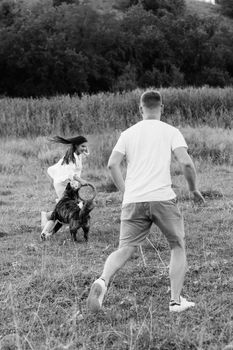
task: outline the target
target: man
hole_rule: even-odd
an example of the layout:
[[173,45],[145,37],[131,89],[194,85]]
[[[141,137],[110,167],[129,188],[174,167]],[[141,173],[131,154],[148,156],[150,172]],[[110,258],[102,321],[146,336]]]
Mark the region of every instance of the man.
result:
[[[120,191],[124,194],[121,217],[119,248],[107,258],[101,277],[93,283],[87,301],[87,307],[90,312],[96,312],[100,309],[111,277],[124,265],[148,234],[152,223],[156,224],[165,236],[170,246],[171,252],[170,269],[171,297],[169,308],[170,312],[178,312],[183,311],[195,305],[193,302],[188,301],[180,296],[183,285],[186,267],[186,255],[185,251],[183,218],[176,204],[176,196],[171,187],[170,164],[172,152],[180,163],[194,201],[204,203],[204,199],[196,185],[196,173],[194,165],[187,151],[187,145],[180,131],[171,125],[160,121],[161,114],[163,107],[160,93],[156,91],[146,91],[140,98],[140,111],[144,119],[123,132],[112,152],[108,164],[113,180]],[[127,173],[125,183],[122,176],[120,165],[125,156],[127,161]]]

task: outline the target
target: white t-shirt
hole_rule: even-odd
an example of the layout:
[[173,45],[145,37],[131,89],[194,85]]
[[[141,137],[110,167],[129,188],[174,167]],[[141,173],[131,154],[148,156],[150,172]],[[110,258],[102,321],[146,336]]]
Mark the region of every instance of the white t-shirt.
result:
[[49,175],[53,180],[54,184],[57,184],[63,182],[67,180],[72,180],[75,173],[78,177],[81,177],[82,165],[82,155],[78,156],[75,152],[74,154],[75,159],[75,163],[71,162],[68,164],[63,164],[62,166],[63,158],[61,159],[55,164],[51,166],[47,169],[47,171]]
[[125,182],[125,191],[123,200],[123,204],[136,202],[159,201],[164,201],[175,198],[175,194],[171,187],[171,180],[170,167],[172,151],[176,148],[181,147],[188,147],[184,138],[178,129],[166,123],[156,120],[142,120],[123,132],[113,150],[121,153],[126,156],[127,164],[127,172]]

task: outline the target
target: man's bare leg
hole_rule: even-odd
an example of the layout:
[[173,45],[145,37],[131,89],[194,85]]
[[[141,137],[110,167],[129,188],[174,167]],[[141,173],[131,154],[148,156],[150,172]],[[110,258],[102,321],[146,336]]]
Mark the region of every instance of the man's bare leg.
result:
[[105,282],[105,283],[107,287],[111,278],[119,269],[123,267],[126,262],[127,262],[134,252],[136,248],[135,246],[126,246],[121,248],[120,248],[112,253],[110,254],[105,263],[103,271],[101,277]]
[[178,303],[180,302],[180,296],[184,281],[184,278],[186,270],[186,256],[185,249],[184,247],[176,246],[178,247],[174,247],[171,251],[170,267],[169,276],[170,274],[171,287],[171,300],[173,300]]
[[100,278],[95,281],[92,285],[87,301],[87,307],[90,312],[96,312],[100,310],[104,296],[106,292],[109,281],[118,270],[123,267],[125,263],[129,260],[136,248],[137,247],[131,246],[123,247],[110,254],[105,263],[104,267],[103,272]]

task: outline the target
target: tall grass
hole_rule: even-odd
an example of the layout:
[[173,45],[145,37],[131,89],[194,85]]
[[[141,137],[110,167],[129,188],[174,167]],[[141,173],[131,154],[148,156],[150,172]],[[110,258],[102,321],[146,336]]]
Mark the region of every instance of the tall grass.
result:
[[[51,143],[48,138],[41,136],[33,139],[29,138],[19,139],[4,139],[0,141],[0,172],[8,174],[15,174],[26,170],[28,161],[34,160],[36,166],[45,169],[50,165],[53,164],[65,154],[66,148],[64,145],[59,145]],[[180,129],[188,143],[190,155],[196,160],[201,161],[207,161],[213,164],[222,165],[220,164],[233,165],[233,130],[218,128],[213,129],[207,126],[194,128],[190,127],[185,127]],[[101,177],[104,173],[103,168],[106,168],[110,154],[119,136],[119,131],[107,132],[100,134],[96,134],[87,136],[90,150],[90,156],[85,159],[84,164],[84,170],[93,175]]]
[[233,165],[233,131],[220,128],[212,128],[205,126],[204,127],[194,128],[189,127],[181,129],[182,132],[186,139],[188,143],[189,148],[189,152],[192,156],[195,159],[207,161],[209,160],[213,163],[218,165],[225,164]]
[[[141,119],[140,118],[138,107],[139,100],[142,90],[138,89],[134,91],[121,94],[102,93],[90,96],[85,94],[80,98],[76,96],[58,96],[51,98],[32,99],[4,98],[0,99],[0,136],[18,136],[22,137],[31,136],[48,135],[56,133],[63,134],[85,133],[86,134],[101,133],[107,130],[115,130],[124,129]],[[160,89],[165,105],[163,120],[173,124],[183,126],[187,124],[191,126],[206,125],[212,127],[233,128],[233,88],[229,87],[224,89],[203,87],[198,89],[191,88],[179,89],[172,88],[164,89]]]

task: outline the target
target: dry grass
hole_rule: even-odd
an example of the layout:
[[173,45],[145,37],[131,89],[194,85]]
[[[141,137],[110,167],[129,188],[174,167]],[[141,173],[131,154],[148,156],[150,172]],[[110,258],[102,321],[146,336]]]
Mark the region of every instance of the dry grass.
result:
[[[66,149],[64,146],[52,143],[45,136],[32,139],[7,139],[1,141],[0,156],[0,168],[2,172],[17,173],[25,167],[24,171],[27,171],[27,163],[28,159],[35,161],[44,169],[55,162],[64,155]],[[233,131],[229,129],[215,128],[211,128],[207,126],[194,128],[190,127],[181,127],[180,129],[185,137],[189,147],[189,152],[199,163],[209,161],[215,164],[220,164],[233,165]],[[111,152],[120,134],[120,130],[87,136],[88,141],[91,152],[90,156],[86,159],[85,164],[86,170],[91,169],[91,176],[98,179],[106,175],[106,171],[102,171],[106,166]]]
[[[142,90],[138,89],[134,91],[120,94],[101,93],[97,95],[83,95],[82,98],[66,96],[59,96],[48,99],[44,98],[38,99],[16,99],[4,98],[0,99],[0,136],[34,137],[40,135],[50,135],[56,133],[63,134],[86,133],[101,133],[107,130],[122,130],[140,120],[138,105]],[[178,89],[172,88],[160,90],[162,94],[165,105],[164,116],[164,120],[177,126],[187,125],[194,126],[207,125],[211,127],[233,128],[233,101],[232,96],[233,92],[233,88],[216,89],[204,87],[197,89],[192,88]]]
[[[54,204],[55,194],[45,174],[46,167],[63,149],[55,149],[42,138],[31,140],[6,140],[1,142],[1,178],[0,194],[1,198],[0,238],[1,242],[0,293],[1,316],[0,321],[0,337],[2,349],[36,349],[56,350],[60,349],[105,350],[113,349],[142,350],[220,350],[233,340],[232,318],[232,289],[233,285],[232,270],[233,266],[232,249],[233,240],[231,231],[233,203],[233,169],[229,162],[217,166],[210,159],[200,157],[195,161],[198,169],[200,189],[206,194],[207,204],[203,208],[193,207],[188,198],[187,188],[184,180],[178,171],[173,171],[173,181],[185,219],[189,267],[186,278],[183,294],[198,303],[196,308],[179,315],[168,314],[169,284],[167,266],[169,262],[169,252],[167,244],[162,235],[154,227],[150,236],[155,249],[146,241],[142,248],[146,264],[145,269],[140,252],[136,253],[133,258],[112,281],[105,300],[103,312],[95,316],[87,315],[85,302],[91,283],[100,273],[105,259],[117,246],[118,242],[121,195],[117,192],[106,193],[107,172],[102,166],[106,160],[103,152],[105,148],[109,150],[118,135],[104,137],[91,136],[91,148],[96,158],[95,169],[91,170],[91,159],[84,169],[84,177],[88,178],[96,184],[98,189],[98,206],[94,210],[92,216],[92,225],[89,244],[85,244],[81,235],[78,244],[71,243],[69,232],[65,229],[45,243],[40,242],[40,209],[49,210]],[[212,135],[220,135],[220,130],[203,129],[195,130],[189,128],[182,130],[190,140],[199,134],[204,138],[196,145],[200,148],[204,141],[209,145],[231,141],[231,132],[218,140]],[[8,348],[2,346],[8,343]]]

